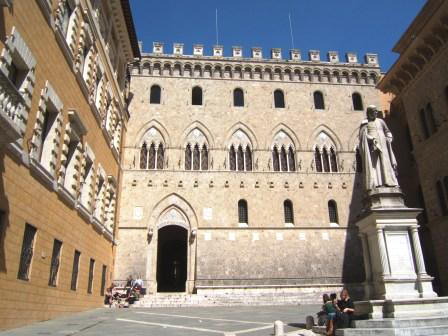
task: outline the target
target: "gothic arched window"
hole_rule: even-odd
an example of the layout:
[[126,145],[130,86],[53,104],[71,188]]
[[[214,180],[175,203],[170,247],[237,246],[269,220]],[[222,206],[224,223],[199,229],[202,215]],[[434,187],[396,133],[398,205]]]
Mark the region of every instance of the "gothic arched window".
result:
[[363,169],[362,168],[362,159],[359,148],[356,148],[356,152],[355,156],[356,160],[356,172],[361,173]]
[[243,223],[247,224],[248,222],[248,209],[246,200],[242,200],[244,199],[238,201],[238,219],[239,223]]
[[157,169],[162,170],[164,167],[164,148],[163,144],[159,144],[157,152]]
[[153,85],[150,90],[150,104],[160,104],[161,102],[161,90],[160,86],[156,85]]
[[201,170],[208,170],[208,150],[205,144],[204,144],[201,151]]
[[332,172],[337,172],[338,170],[337,159],[335,151],[332,147],[330,150],[330,167]]
[[282,146],[280,154],[281,168],[282,171],[288,171],[288,169],[287,156],[285,148]]
[[237,170],[236,169],[236,154],[234,146],[233,145],[230,147],[229,156],[229,169],[233,171]]
[[140,169],[147,169],[147,165],[148,153],[146,142],[144,142],[141,148],[140,155]]
[[244,171],[244,155],[242,146],[241,145],[238,147],[237,154],[237,165],[238,171]]
[[189,143],[186,147],[185,152],[185,170],[191,170],[192,168],[192,153],[190,144]]
[[323,171],[321,154],[318,148],[316,146],[314,156],[315,156],[315,160],[316,170],[317,172],[321,172]]
[[335,201],[334,200],[330,200],[328,203],[328,207],[329,219],[330,223],[334,223],[338,224],[339,223],[338,216],[337,205]]
[[148,169],[155,169],[156,167],[156,153],[155,144],[153,143],[152,142],[149,150],[148,159]]
[[202,105],[203,103],[203,95],[202,88],[198,86],[194,86],[192,90],[192,105]]
[[282,90],[278,89],[274,91],[274,104],[275,108],[285,108],[285,103],[284,94]]
[[251,149],[248,147],[246,147],[245,156],[245,170],[248,171],[252,171],[252,158]]
[[324,172],[330,172],[330,164],[328,152],[326,148],[323,148],[322,153],[323,168]]
[[356,111],[363,111],[363,105],[362,98],[360,94],[355,92],[355,93],[352,94],[353,109]]
[[273,158],[273,170],[276,171],[280,171],[279,154],[276,146],[275,148],[274,146],[272,154]]
[[317,91],[316,90],[313,94],[314,101],[314,105],[315,109],[325,109],[324,97],[322,93],[323,92]]
[[233,95],[234,105],[236,107],[244,107],[244,93],[242,89],[238,88],[237,88],[233,91]]
[[199,146],[197,144],[194,146],[193,155],[193,170],[199,170],[200,168],[200,155]]
[[292,147],[289,147],[288,154],[289,171],[296,171],[295,162],[295,156],[294,151]]
[[284,203],[284,219],[285,223],[289,223],[292,224],[294,223],[293,206],[292,202],[289,200],[285,200]]

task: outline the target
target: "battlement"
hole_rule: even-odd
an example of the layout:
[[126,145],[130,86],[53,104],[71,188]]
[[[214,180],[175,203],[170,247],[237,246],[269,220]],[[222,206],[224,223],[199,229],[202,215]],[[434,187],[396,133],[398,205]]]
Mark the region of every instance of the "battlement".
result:
[[328,51],[326,59],[322,59],[320,50],[310,50],[308,53],[308,58],[306,61],[302,56],[302,52],[298,49],[291,49],[285,59],[281,48],[272,48],[270,51],[270,58],[263,57],[263,50],[260,46],[251,48],[250,57],[244,57],[242,46],[232,46],[232,56],[228,57],[224,56],[224,47],[221,45],[214,45],[212,48],[212,55],[204,55],[204,44],[193,44],[193,55],[184,54],[184,44],[180,43],[174,43],[172,49],[172,54],[166,53],[164,43],[160,42],[153,42],[152,53],[142,53],[142,42],[139,43],[143,57],[147,56],[185,58],[200,58],[204,59],[246,61],[271,62],[296,63],[307,63],[316,64],[320,63],[324,64],[329,63],[333,65],[338,64],[357,66],[379,67],[378,55],[374,53],[368,53],[364,55],[364,63],[360,63],[357,54],[353,52],[347,52],[345,55],[345,61],[341,60],[338,51]]

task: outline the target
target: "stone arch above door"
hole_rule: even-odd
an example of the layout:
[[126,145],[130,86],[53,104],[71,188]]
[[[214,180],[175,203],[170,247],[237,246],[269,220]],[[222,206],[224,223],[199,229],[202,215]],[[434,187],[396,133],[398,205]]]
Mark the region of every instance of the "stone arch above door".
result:
[[171,220],[175,224],[183,227],[190,231],[197,228],[198,224],[196,213],[189,203],[184,198],[177,194],[173,193],[173,194],[168,195],[159,201],[152,210],[148,225],[148,228],[152,228],[156,230],[168,225]]

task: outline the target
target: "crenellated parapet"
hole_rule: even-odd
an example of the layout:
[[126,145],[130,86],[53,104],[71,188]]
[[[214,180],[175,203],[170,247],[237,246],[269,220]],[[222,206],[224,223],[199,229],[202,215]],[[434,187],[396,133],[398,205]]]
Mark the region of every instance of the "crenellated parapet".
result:
[[143,53],[140,61],[133,64],[131,69],[132,75],[141,75],[171,77],[186,77],[222,79],[273,80],[286,81],[336,83],[347,84],[360,84],[375,85],[381,75],[377,54],[370,53],[365,55],[365,64],[360,64],[357,55],[351,52],[346,54],[345,62],[341,62],[338,51],[329,51],[326,60],[322,60],[320,51],[316,50],[309,51],[309,60],[304,60],[299,49],[290,50],[288,59],[283,58],[282,50],[278,48],[271,49],[270,58],[264,58],[262,48],[257,47],[251,48],[251,57],[243,57],[243,47],[236,46],[232,47],[232,57],[223,56],[224,52],[224,47],[216,44],[213,48],[213,54],[209,56],[204,55],[204,46],[200,44],[193,45],[193,55],[184,55],[184,45],[180,43],[174,43],[172,55],[165,53],[163,43],[154,42],[152,53]]

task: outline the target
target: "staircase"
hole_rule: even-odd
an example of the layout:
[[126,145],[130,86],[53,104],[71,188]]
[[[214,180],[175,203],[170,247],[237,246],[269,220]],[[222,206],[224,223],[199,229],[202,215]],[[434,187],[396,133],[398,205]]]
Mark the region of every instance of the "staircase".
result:
[[[335,336],[371,336],[375,335],[388,336],[418,336],[441,335],[448,336],[448,315],[442,315],[442,316],[411,318],[379,319],[361,320],[353,321],[353,328],[336,330]],[[326,335],[325,327],[313,327],[313,332],[317,334]]]
[[133,304],[133,307],[185,307],[228,306],[242,306],[265,305],[287,305],[306,304],[310,303],[314,304],[317,302],[315,293],[304,294],[276,293],[245,294],[243,293],[215,294],[211,295],[199,294],[171,293],[158,293],[156,294],[146,295],[138,301]]

